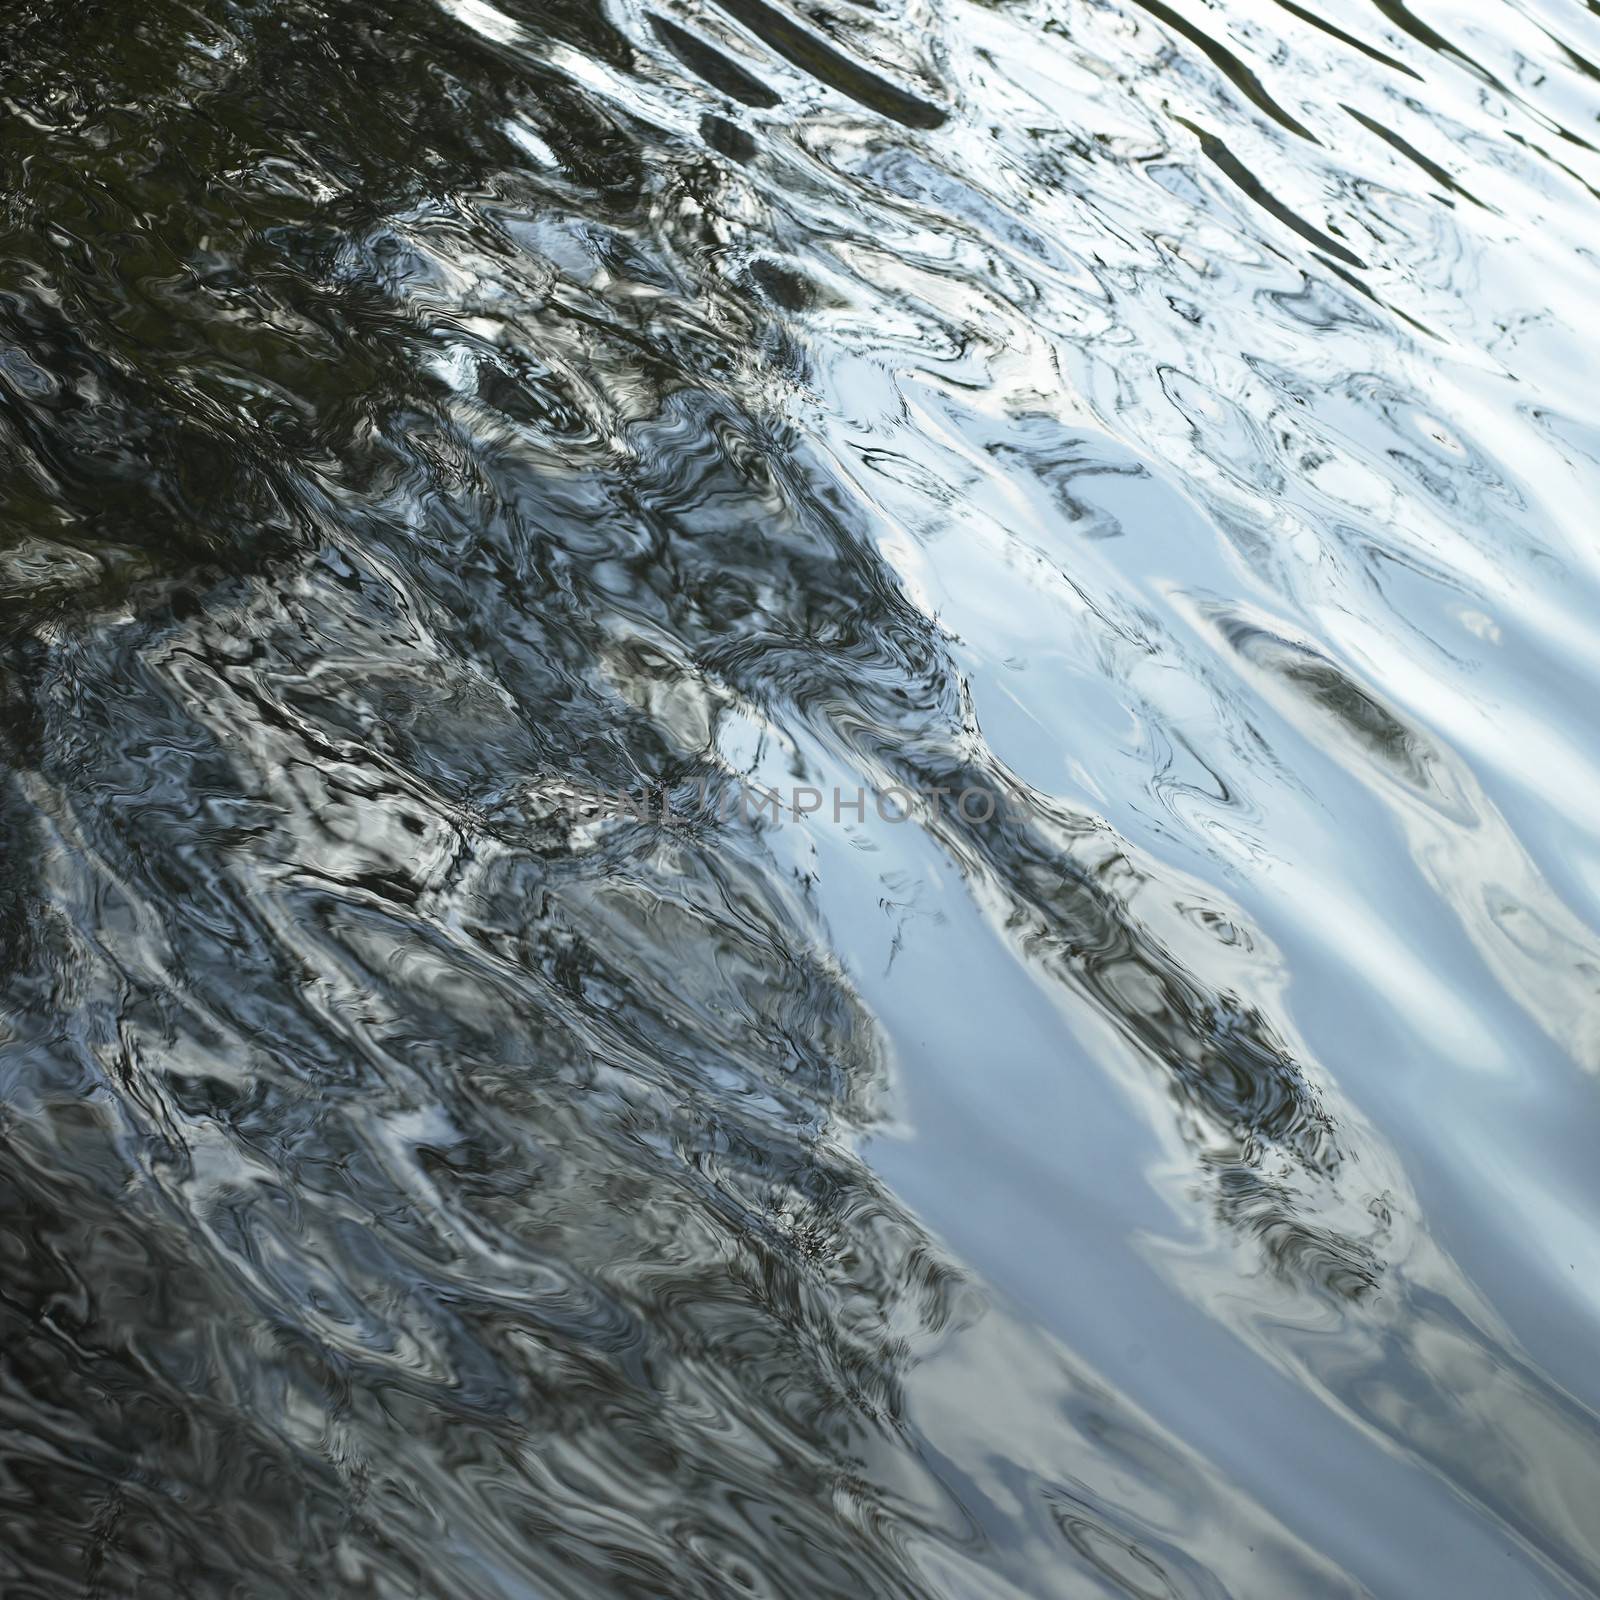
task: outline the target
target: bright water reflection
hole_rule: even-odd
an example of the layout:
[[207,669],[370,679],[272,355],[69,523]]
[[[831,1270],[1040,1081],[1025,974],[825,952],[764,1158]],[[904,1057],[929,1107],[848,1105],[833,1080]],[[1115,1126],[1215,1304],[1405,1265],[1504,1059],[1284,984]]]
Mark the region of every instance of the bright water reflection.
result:
[[[1332,0],[553,0],[158,0],[121,10],[24,0],[3,19],[7,244],[0,302],[3,1082],[5,1593],[24,1596],[1480,1596],[1600,1594],[1600,1246],[1593,1136],[1600,1045],[1595,334],[1600,22],[1576,0]],[[996,812],[753,819],[689,803],[749,784],[986,793]],[[583,799],[639,787],[688,820],[586,817]]]

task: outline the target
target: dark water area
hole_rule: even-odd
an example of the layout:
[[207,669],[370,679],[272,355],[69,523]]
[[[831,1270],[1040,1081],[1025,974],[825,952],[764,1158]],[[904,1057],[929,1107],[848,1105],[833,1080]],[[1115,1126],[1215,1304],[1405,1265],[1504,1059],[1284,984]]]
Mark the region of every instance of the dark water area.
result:
[[1599,11],[1571,0],[337,0],[20,0],[0,17],[5,242],[0,269],[0,1594],[36,1597],[1195,1597],[1600,1596],[1600,836]]

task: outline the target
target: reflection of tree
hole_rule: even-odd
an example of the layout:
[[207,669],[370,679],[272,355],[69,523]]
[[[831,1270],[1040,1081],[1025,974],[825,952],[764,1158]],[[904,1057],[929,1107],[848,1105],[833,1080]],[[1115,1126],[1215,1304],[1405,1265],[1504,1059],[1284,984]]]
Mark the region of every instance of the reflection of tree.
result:
[[[694,280],[723,181],[688,157],[653,170],[640,137],[532,63],[469,34],[433,6],[146,8],[126,45],[91,7],[14,17],[33,132],[14,190],[3,322],[13,547],[58,552],[8,597],[7,958],[8,1203],[19,1242],[5,1273],[11,1522],[29,1584],[122,1594],[176,1570],[207,1593],[243,1573],[260,1594],[346,1586],[378,1593],[674,1593],[913,1594],[946,1492],[905,1439],[898,1392],[909,1361],[959,1310],[951,1268],[848,1149],[884,1094],[883,1048],[810,909],[748,829],[551,831],[540,785],[696,779],[725,693],[832,730],[920,782],[985,782],[958,761],[958,688],[939,641],[752,393],[760,302]],[[1009,894],[1020,938],[1161,1063],[1215,1166],[1224,1210],[1331,1279],[1368,1270],[1277,1204],[1252,1152],[1264,1140],[1326,1166],[1332,1135],[1262,1019],[1190,978],[1101,884],[1020,823],[948,838]],[[627,49],[593,8],[542,8],[540,33],[619,66]],[[509,117],[533,119],[562,176],[510,174]],[[806,289],[769,271],[753,287],[796,308]],[[39,643],[41,611],[66,643]]]
[[[1088,1001],[1167,1078],[1185,1131],[1212,1179],[1218,1211],[1291,1278],[1352,1296],[1370,1290],[1381,1267],[1368,1244],[1323,1224],[1304,1208],[1304,1189],[1327,1193],[1345,1161],[1336,1128],[1313,1088],[1260,1011],[1190,973],[1130,907],[1148,880],[1094,820],[1064,815],[1012,791],[990,765],[959,754],[968,745],[960,687],[934,630],[909,605],[846,527],[811,513],[811,549],[783,523],[770,527],[756,559],[740,554],[736,540],[685,534],[668,548],[684,595],[694,596],[700,579],[734,587],[759,575],[783,606],[708,626],[700,617],[684,620],[698,635],[684,648],[758,703],[782,682],[789,703],[831,732],[870,772],[927,792],[995,794],[993,820],[966,824],[952,804],[936,808],[929,822],[969,869],[1005,896],[1011,936],[1027,955]],[[783,499],[822,504],[791,480]],[[714,500],[716,484],[708,473],[699,492]]]
[[[721,452],[692,409],[708,347],[690,319],[655,335],[568,284],[539,344],[535,267],[490,228],[454,244],[500,266],[525,339],[477,346],[472,391],[447,407],[417,368],[434,284],[387,219],[420,203],[450,230],[468,219],[444,197],[484,186],[512,151],[497,127],[529,104],[529,68],[463,36],[433,7],[351,6],[330,17],[214,8],[209,38],[186,7],[150,7],[122,49],[89,11],[21,19],[38,129],[17,196],[5,319],[13,544],[59,551],[11,601],[5,908],[11,1098],[6,1187],[16,1243],[6,1273],[9,1546],[23,1585],[123,1594],[177,1572],[190,1592],[302,1593],[330,1579],[389,1593],[521,1593],[526,1573],[568,1592],[915,1592],[909,1559],[872,1527],[911,1523],[872,1466],[897,1440],[898,1380],[911,1345],[951,1315],[950,1271],[847,1151],[884,1079],[873,1027],[757,850],[707,839],[666,872],[626,837],[589,856],[527,836],[510,770],[662,771],[671,744],[596,681],[634,658],[596,587],[586,613],[554,592],[622,507],[675,498],[673,455],[627,473],[613,456],[617,410],[688,428],[676,456]],[[582,230],[643,203],[638,146],[548,81],[535,102],[570,174]],[[420,603],[459,629],[417,674],[421,640],[398,626],[362,538],[409,557]],[[544,12],[542,29],[616,57],[597,12]],[[620,233],[601,245],[611,276],[639,284]],[[57,612],[71,650],[32,642],[42,608]],[[296,631],[331,594],[344,635]],[[448,835],[454,862],[429,878],[416,852]],[[409,553],[374,524],[414,510]],[[326,672],[343,649],[359,661],[330,697]],[[354,863],[335,848],[341,817],[355,818]],[[143,620],[99,625],[113,602]]]

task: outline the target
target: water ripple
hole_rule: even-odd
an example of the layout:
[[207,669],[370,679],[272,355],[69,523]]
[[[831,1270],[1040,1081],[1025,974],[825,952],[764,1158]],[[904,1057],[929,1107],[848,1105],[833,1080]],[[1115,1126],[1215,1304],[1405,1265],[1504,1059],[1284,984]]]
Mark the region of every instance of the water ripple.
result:
[[[6,18],[6,266],[0,278],[0,669],[4,1419],[7,1594],[1177,1596],[1600,1594],[1596,1189],[1587,1122],[1600,1066],[1600,859],[1593,814],[1597,443],[1588,415],[1600,33],[1578,5],[1159,0],[389,0],[158,0],[125,17],[27,0]],[[743,804],[805,787],[808,812]]]

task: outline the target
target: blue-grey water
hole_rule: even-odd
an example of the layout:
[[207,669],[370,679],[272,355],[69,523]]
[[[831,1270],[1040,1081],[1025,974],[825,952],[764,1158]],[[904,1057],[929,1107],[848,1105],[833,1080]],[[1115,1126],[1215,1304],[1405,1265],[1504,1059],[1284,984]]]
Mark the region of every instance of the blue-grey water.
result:
[[1600,331],[1600,6],[1544,0],[18,0],[0,17],[0,948],[0,1591],[10,1600],[68,1597],[849,1597],[1450,1600],[1600,1595]]

